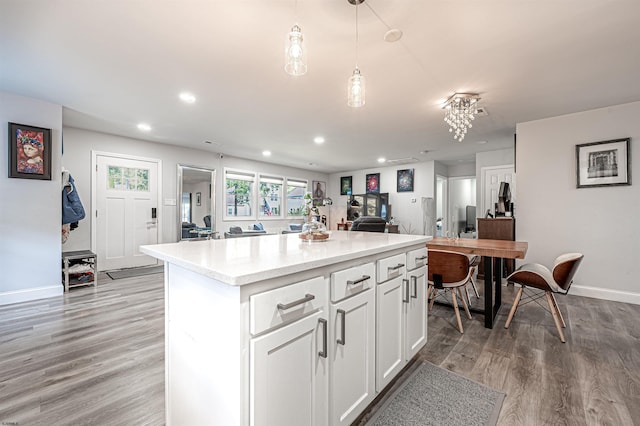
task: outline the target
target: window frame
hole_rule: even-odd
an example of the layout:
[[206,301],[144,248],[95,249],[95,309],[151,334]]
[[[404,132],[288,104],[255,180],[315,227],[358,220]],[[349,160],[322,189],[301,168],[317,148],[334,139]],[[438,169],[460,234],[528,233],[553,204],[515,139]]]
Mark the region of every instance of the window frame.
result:
[[[224,206],[223,221],[255,221],[257,217],[256,209],[257,203],[257,181],[258,174],[253,171],[244,170],[232,168],[224,168],[223,190],[224,198]],[[227,207],[227,182],[231,175],[233,180],[243,180],[251,182],[251,188],[247,194],[249,198],[247,204],[250,209],[250,214],[245,216],[229,215]]]

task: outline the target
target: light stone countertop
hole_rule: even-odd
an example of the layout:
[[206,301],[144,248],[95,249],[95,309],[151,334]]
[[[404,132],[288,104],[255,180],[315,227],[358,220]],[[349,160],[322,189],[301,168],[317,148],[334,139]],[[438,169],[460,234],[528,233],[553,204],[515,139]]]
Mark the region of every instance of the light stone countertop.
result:
[[175,243],[141,246],[141,252],[200,274],[234,286],[249,284],[311,269],[415,245],[424,245],[433,237],[417,235],[363,232],[333,231],[329,240],[317,242],[307,242],[300,239],[298,234],[268,235],[256,237],[195,241],[186,241]]

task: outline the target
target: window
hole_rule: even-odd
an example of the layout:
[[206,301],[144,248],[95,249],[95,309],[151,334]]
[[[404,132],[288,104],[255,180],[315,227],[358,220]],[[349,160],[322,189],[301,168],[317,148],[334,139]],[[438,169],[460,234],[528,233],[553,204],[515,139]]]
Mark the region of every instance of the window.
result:
[[282,216],[282,194],[284,183],[284,179],[281,177],[276,177],[260,175],[258,191],[258,216],[261,218],[274,218]]
[[127,191],[138,191],[149,192],[149,169],[144,169],[132,168],[108,165],[108,170],[107,189]]
[[237,218],[255,218],[253,211],[253,196],[255,177],[255,173],[227,170],[225,170],[225,182],[226,186],[225,193],[225,216]]
[[305,210],[305,203],[304,196],[307,191],[307,186],[308,182],[305,180],[287,179],[287,183],[286,187],[287,193],[287,216],[300,217],[304,217],[305,215],[304,208]]

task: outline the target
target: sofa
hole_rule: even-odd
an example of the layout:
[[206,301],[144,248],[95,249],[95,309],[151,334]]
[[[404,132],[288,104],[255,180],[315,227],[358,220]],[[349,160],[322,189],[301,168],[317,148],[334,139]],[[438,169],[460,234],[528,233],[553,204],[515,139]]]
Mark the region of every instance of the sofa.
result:
[[355,231],[378,232],[385,232],[386,226],[386,220],[380,217],[374,216],[362,216],[353,221],[350,231]]

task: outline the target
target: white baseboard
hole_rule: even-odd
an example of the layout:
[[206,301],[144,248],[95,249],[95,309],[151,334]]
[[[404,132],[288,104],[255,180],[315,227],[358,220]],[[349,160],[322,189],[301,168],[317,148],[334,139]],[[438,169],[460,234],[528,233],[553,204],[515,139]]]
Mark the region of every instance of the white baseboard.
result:
[[64,287],[61,285],[57,285],[53,286],[34,288],[0,293],[0,305],[4,305],[40,299],[62,295],[64,292]]
[[640,305],[640,293],[636,293],[614,290],[591,287],[575,285],[572,285],[568,294],[607,300],[626,303],[636,304]]

